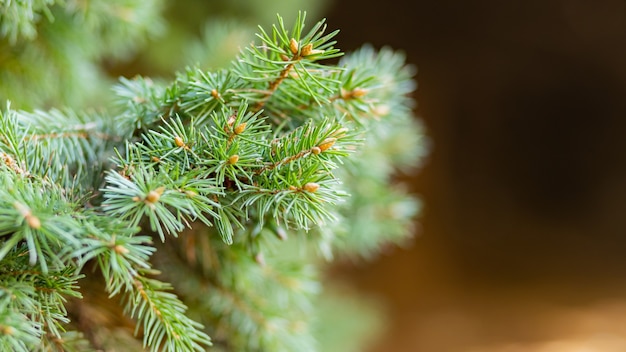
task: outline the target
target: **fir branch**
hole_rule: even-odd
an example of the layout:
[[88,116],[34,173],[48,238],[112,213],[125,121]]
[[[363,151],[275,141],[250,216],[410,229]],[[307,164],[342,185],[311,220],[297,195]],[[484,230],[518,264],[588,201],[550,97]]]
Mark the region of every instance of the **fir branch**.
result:
[[52,17],[49,8],[57,1],[53,0],[17,1],[1,1],[0,20],[0,37],[8,37],[11,43],[15,44],[19,38],[32,39],[36,36],[37,31],[36,26],[42,15],[50,21]]
[[342,55],[338,49],[333,48],[335,42],[331,40],[339,31],[335,31],[324,36],[325,27],[323,20],[314,25],[312,29],[305,35],[303,35],[306,15],[300,12],[291,32],[285,28],[282,18],[278,15],[278,26],[273,26],[271,36],[260,26],[257,36],[261,41],[261,45],[247,47],[241,54],[235,65],[235,69],[244,80],[251,82],[267,83],[267,85],[255,99],[256,103],[252,109],[256,111],[262,109],[286,79],[293,78],[305,92],[312,93],[311,97],[317,102],[321,95],[313,93],[317,88],[328,89],[322,82],[323,78],[317,76],[313,69],[318,67],[314,62],[336,57]]
[[81,251],[72,253],[83,264],[94,258],[104,278],[107,292],[112,296],[122,294],[126,301],[124,308],[125,313],[139,321],[136,333],[143,327],[144,347],[149,347],[151,351],[180,351],[203,350],[202,345],[210,345],[210,338],[201,331],[202,326],[185,316],[186,308],[174,293],[165,292],[171,289],[170,285],[144,276],[153,272],[147,258],[154,252],[154,247],[145,245],[151,241],[145,236],[131,236],[136,229],[128,229],[127,224],[113,219],[106,221],[100,218],[89,227],[92,236],[84,241],[85,246]]
[[144,130],[151,126],[162,118],[166,118],[176,111],[176,100],[170,101],[168,95],[165,94],[170,91],[161,85],[155,83],[150,79],[137,76],[132,80],[122,77],[119,83],[113,87],[117,101],[118,106],[122,109],[123,113],[119,115],[116,120],[117,124],[131,131]]
[[49,352],[96,352],[97,350],[91,346],[90,342],[85,339],[81,333],[74,331],[68,331],[62,333],[60,337],[58,337],[48,334],[44,335],[41,341],[41,345],[34,351]]
[[38,263],[45,274],[49,266],[62,264],[63,260],[59,255],[61,248],[68,247],[75,248],[79,245],[80,227],[71,216],[73,209],[73,203],[66,197],[63,189],[50,184],[44,184],[24,178],[11,172],[3,172],[0,166],[0,181],[6,188],[0,190],[0,237],[6,236],[0,244],[0,260],[19,243],[23,241],[27,243],[29,251],[29,261],[31,265]]
[[244,81],[238,78],[229,70],[219,70],[215,72],[209,72],[198,69],[187,68],[184,76],[179,74],[178,81],[180,86],[185,88],[182,97],[181,108],[188,114],[194,117],[199,125],[204,125],[203,120],[208,118],[213,112],[218,111],[222,108],[238,102],[237,96],[241,96],[245,88]]
[[[36,338],[40,338],[46,335],[56,338],[60,338],[64,331],[63,327],[68,321],[65,306],[66,297],[80,297],[76,283],[80,277],[77,268],[70,266],[45,273],[33,269],[28,262],[27,247],[22,245],[16,250],[12,251],[4,261],[4,265],[0,270],[0,305],[3,305],[4,297],[8,297],[5,308],[7,312],[14,312],[3,318],[17,320],[14,325],[0,324],[6,326],[3,333],[8,336],[18,336],[21,331],[27,331]],[[18,323],[22,314],[26,317],[29,326]]]
[[342,111],[351,119],[368,126],[367,120],[387,118],[397,115],[411,115],[411,111],[414,107],[414,100],[408,95],[416,89],[416,84],[413,78],[416,72],[415,67],[405,64],[405,57],[403,53],[394,51],[387,47],[381,49],[377,51],[371,45],[366,45],[340,60],[338,64],[345,69],[338,78],[342,82],[339,94],[340,99],[333,100],[333,107]]
[[[256,171],[257,174],[278,169],[290,163],[300,161],[306,157],[315,157],[318,164],[323,165],[326,170],[334,169],[338,166],[332,161],[340,156],[344,157],[347,156],[347,149],[356,142],[347,132],[347,128],[343,127],[339,122],[325,119],[315,124],[310,120],[304,125],[277,139],[272,140],[270,147],[264,156],[265,160],[270,160],[260,169]],[[344,143],[343,150],[338,148]]]
[[[308,330],[306,316],[312,312],[311,300],[319,291],[319,286],[315,279],[316,274],[313,267],[306,265],[293,258],[283,258],[270,255],[264,265],[260,265],[248,252],[243,242],[236,242],[228,247],[213,238],[205,231],[196,231],[190,235],[205,243],[203,254],[215,259],[204,275],[195,270],[185,277],[166,275],[184,295],[191,306],[195,307],[194,314],[212,328],[215,345],[227,345],[229,350],[264,351],[314,351],[316,345]],[[172,247],[160,247],[156,258],[160,266],[171,268],[174,272],[188,267],[186,263],[172,255]],[[288,246],[295,255],[293,248],[287,242],[281,242],[282,247]]]
[[211,345],[211,341],[208,335],[200,331],[201,325],[188,318],[184,314],[187,308],[173,293],[167,292],[172,289],[170,285],[153,279],[149,279],[138,275],[134,281],[132,295],[128,295],[125,310],[131,317],[136,318],[141,322],[144,336],[144,347],[149,347],[151,351],[159,351],[163,349],[167,351],[205,351],[203,345]]
[[37,345],[42,334],[42,324],[29,318],[29,314],[34,312],[36,308],[33,304],[34,291],[33,287],[26,284],[14,281],[10,281],[0,276],[0,349],[8,351],[25,352],[30,351]]
[[149,37],[162,33],[164,0],[98,0],[88,1],[68,0],[64,1],[46,0],[1,0],[0,5],[0,40],[3,68],[0,72],[0,100],[11,99],[19,108],[29,108],[49,106],[106,106],[102,93],[109,87],[109,81],[98,65],[108,59],[121,59],[137,52]]
[[83,188],[87,191],[92,190],[101,180],[102,169],[108,166],[107,160],[113,146],[117,145],[123,138],[109,120],[98,114],[76,113],[70,110],[61,111],[57,110],[28,112],[11,110],[9,105],[5,111],[0,113],[0,152],[6,164],[18,173],[67,188]]
[[[385,242],[403,242],[419,204],[403,190],[388,190],[393,171],[413,164],[424,152],[421,130],[412,121],[410,92],[415,88],[412,68],[406,66],[402,55],[386,49],[376,51],[367,47],[342,59],[338,66],[326,62],[343,54],[334,48],[336,31],[327,34],[324,20],[305,32],[305,16],[301,13],[289,31],[280,16],[269,32],[259,28],[258,43],[244,49],[229,68],[209,73],[192,66],[170,83],[154,82],[147,78],[122,79],[114,89],[118,97],[117,112],[93,114],[67,110],[3,111],[0,118],[0,215],[0,346],[15,350],[82,348],[84,339],[65,340],[68,321],[64,298],[78,296],[76,281],[91,263],[104,278],[104,292],[124,299],[124,313],[137,320],[137,332],[151,351],[201,350],[211,343],[207,331],[220,343],[239,350],[312,351],[316,345],[306,325],[313,308],[310,298],[319,290],[314,268],[291,247],[298,238],[307,238],[330,257],[329,247],[367,257]],[[132,16],[113,3],[79,11],[89,23],[92,11],[113,11],[112,22]],[[163,276],[177,287],[155,279],[152,260],[168,270]],[[279,261],[282,252],[298,257]],[[175,250],[183,259],[167,259]],[[111,37],[103,28],[102,39]],[[206,329],[192,319],[208,324]]]

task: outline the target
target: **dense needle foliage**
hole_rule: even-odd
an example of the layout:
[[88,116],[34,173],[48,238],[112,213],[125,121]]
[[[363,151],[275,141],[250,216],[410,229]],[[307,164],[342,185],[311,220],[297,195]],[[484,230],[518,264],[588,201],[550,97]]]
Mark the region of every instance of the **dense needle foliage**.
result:
[[[9,103],[0,116],[0,249],[0,351],[116,349],[115,342],[131,350],[143,348],[121,337],[126,332],[98,324],[80,311],[97,296],[97,286],[119,305],[146,349],[153,351],[202,351],[213,344],[216,349],[239,351],[313,351],[318,347],[311,326],[315,321],[314,299],[320,293],[320,258],[330,259],[335,255],[372,256],[387,242],[400,243],[410,235],[413,218],[419,208],[417,200],[392,184],[394,170],[414,166],[423,152],[421,129],[412,114],[413,69],[405,64],[403,55],[386,48],[376,50],[367,46],[345,57],[335,46],[336,31],[328,31],[323,20],[308,28],[302,12],[291,27],[280,18],[270,29],[259,28],[255,42],[244,48],[228,67],[211,71],[190,66],[170,82],[158,82],[145,77],[122,78],[113,89],[117,104],[104,111],[91,112],[56,109],[27,111],[12,109]],[[13,41],[32,32],[26,21],[17,26],[1,25],[2,34]],[[19,1],[3,4],[5,12]]]

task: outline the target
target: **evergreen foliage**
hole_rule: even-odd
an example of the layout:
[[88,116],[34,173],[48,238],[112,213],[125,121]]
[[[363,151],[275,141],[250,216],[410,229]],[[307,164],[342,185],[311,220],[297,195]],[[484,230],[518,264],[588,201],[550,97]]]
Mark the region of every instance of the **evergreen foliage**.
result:
[[[371,258],[385,242],[402,243],[408,236],[420,203],[405,191],[391,185],[397,169],[411,170],[425,151],[421,128],[412,114],[413,68],[405,64],[402,53],[367,46],[346,56],[335,47],[335,31],[327,31],[325,20],[308,27],[302,12],[289,27],[279,15],[271,29],[260,27],[255,42],[243,48],[230,66],[210,71],[191,65],[167,83],[143,77],[121,78],[113,90],[117,104],[99,112],[51,109],[30,111],[8,107],[0,114],[0,266],[0,351],[116,349],[101,338],[126,334],[81,318],[82,301],[98,301],[98,281],[106,303],[117,302],[147,351],[202,351],[212,345],[217,351],[317,351],[315,301],[320,292],[320,255],[328,260],[337,254]],[[36,14],[47,14],[50,2],[2,2],[2,33],[8,42],[37,39],[32,26]],[[65,16],[75,16],[79,2],[66,1]],[[147,31],[153,27],[140,25],[118,31]],[[99,16],[79,18],[99,26]],[[105,30],[97,40],[110,46]],[[38,99],[25,106],[41,104]]]
[[[97,63],[102,60],[118,60],[129,56],[137,51],[148,39],[161,33],[165,27],[161,12],[165,3],[161,0],[118,0],[96,1],[72,0],[0,0],[0,86],[0,100],[10,99],[14,105],[23,108],[40,108],[64,105],[82,106],[97,102],[104,87],[110,86],[111,82]],[[63,89],[59,89],[59,80],[64,82]]]

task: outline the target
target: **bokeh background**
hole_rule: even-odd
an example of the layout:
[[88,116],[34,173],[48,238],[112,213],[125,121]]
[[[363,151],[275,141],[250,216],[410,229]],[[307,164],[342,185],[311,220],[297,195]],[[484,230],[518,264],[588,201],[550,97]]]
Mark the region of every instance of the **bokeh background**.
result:
[[365,43],[405,50],[409,61],[418,67],[417,115],[423,120],[434,146],[421,171],[407,177],[424,202],[418,234],[408,248],[390,248],[377,260],[370,263],[344,263],[335,271],[336,279],[353,281],[360,291],[377,299],[388,313],[384,332],[372,344],[369,352],[562,351],[626,351],[626,100],[626,2],[619,0],[586,1],[582,0],[508,1],[402,0],[372,1],[344,0],[329,3],[327,18],[331,27],[342,28],[337,40],[346,51]]

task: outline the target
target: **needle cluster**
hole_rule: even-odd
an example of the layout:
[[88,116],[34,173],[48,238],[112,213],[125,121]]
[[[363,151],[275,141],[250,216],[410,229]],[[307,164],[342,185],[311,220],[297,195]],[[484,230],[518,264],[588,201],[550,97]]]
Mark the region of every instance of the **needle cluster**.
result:
[[[413,70],[399,53],[366,47],[345,57],[335,46],[336,31],[327,32],[324,20],[307,29],[303,12],[289,29],[280,16],[270,30],[259,28],[256,41],[243,49],[230,66],[212,72],[191,66],[167,84],[144,77],[122,78],[114,88],[117,105],[99,114],[61,110],[14,111],[9,104],[0,116],[0,265],[0,349],[16,351],[102,349],[96,338],[80,335],[88,329],[98,331],[103,327],[72,322],[72,303],[89,294],[78,289],[82,281],[99,280],[106,295],[119,301],[124,314],[135,322],[135,334],[143,340],[143,347],[152,351],[202,351],[213,343],[216,349],[255,351],[313,351],[317,345],[312,328],[315,298],[319,291],[318,261],[301,248],[317,247],[327,259],[335,254],[372,255],[385,243],[407,239],[419,203],[405,191],[390,186],[395,169],[412,167],[424,152],[421,129],[412,115]],[[23,29],[3,26],[6,33],[23,33]]]

